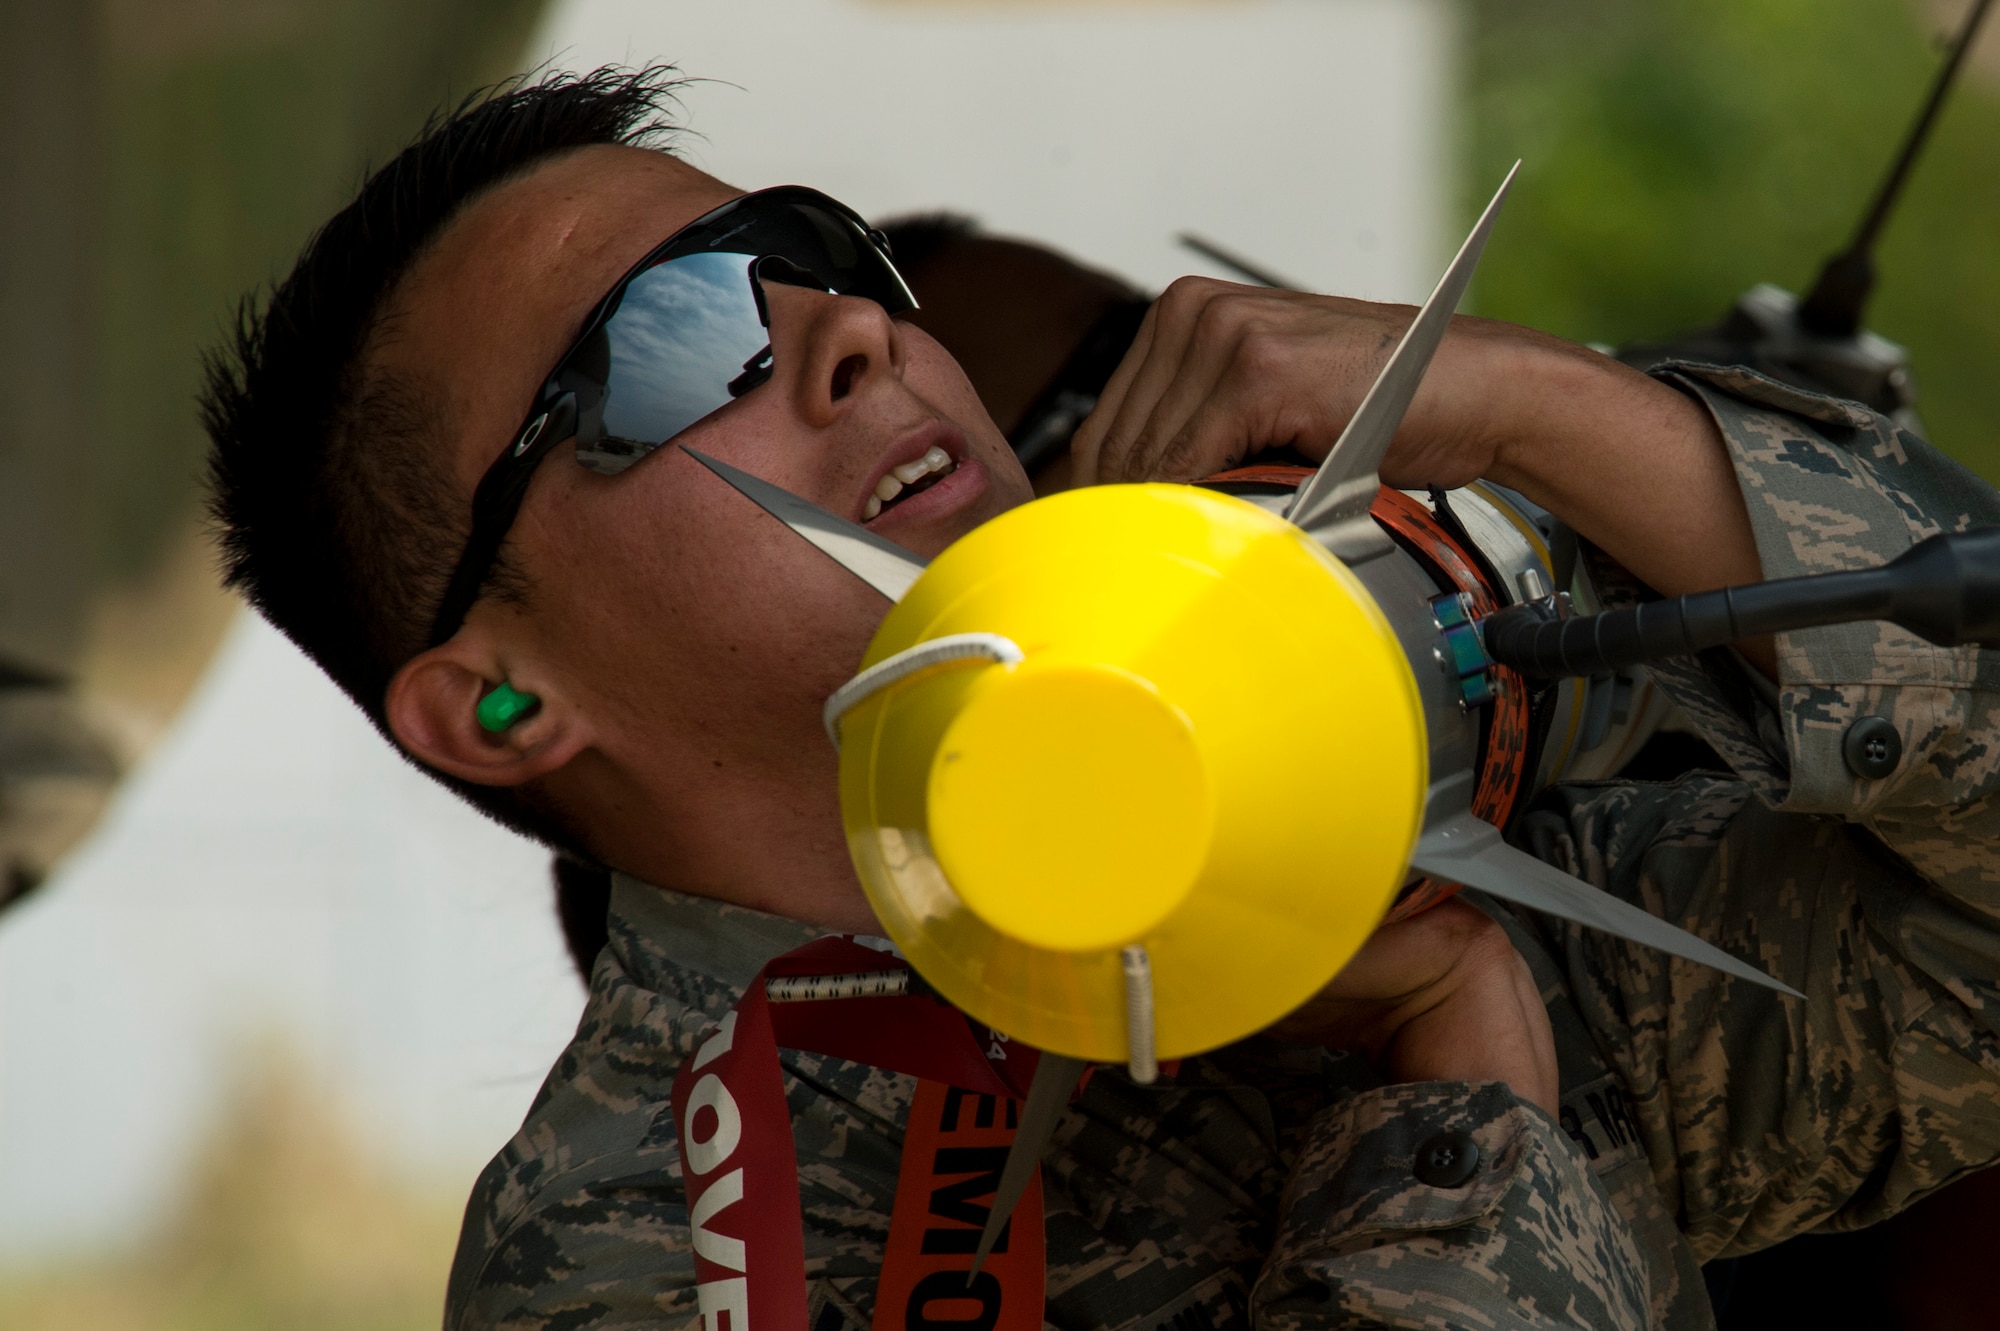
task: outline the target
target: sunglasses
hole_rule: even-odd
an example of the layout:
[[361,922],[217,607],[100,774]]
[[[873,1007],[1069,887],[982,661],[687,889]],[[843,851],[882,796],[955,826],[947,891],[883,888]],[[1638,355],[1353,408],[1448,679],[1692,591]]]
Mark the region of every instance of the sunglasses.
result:
[[616,475],[772,377],[766,282],[873,299],[892,315],[916,309],[916,301],[890,260],[887,239],[851,209],[812,189],[785,185],[748,194],[703,215],[655,247],[614,285],[546,379],[513,441],[485,473],[473,496],[472,528],[433,623],[430,646],[449,640],[477,600],[539,463],[555,446],[574,438],[576,461],[596,473]]

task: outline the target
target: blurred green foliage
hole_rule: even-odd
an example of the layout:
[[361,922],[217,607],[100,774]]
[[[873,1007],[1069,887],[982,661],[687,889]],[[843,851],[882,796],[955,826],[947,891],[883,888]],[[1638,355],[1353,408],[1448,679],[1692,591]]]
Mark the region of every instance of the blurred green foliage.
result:
[[[1587,341],[1658,340],[1717,322],[1740,292],[1763,280],[1801,291],[1811,285],[1823,260],[1847,241],[1918,108],[1942,53],[1913,0],[1466,0],[1470,196],[1476,209],[1514,157],[1526,162],[1479,278],[1479,311]],[[1988,477],[2000,479],[2000,193],[2000,99],[1989,76],[1972,69],[1959,85],[1885,235],[1869,326],[1911,349],[1922,411],[1935,442]]]
[[357,186],[367,164],[382,161],[415,134],[431,109],[513,71],[544,0],[130,0],[105,5],[99,50],[100,222],[91,420],[94,496],[106,573],[115,578],[143,571],[195,504],[204,442],[192,409],[201,349],[217,341],[233,301],[252,288],[281,276],[308,235]]

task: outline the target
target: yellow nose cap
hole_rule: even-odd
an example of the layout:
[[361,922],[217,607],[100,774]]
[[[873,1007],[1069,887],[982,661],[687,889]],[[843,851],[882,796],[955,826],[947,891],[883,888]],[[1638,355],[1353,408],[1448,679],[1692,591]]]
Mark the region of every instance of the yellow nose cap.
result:
[[927,820],[938,860],[966,906],[997,931],[1024,943],[1068,953],[1118,946],[1140,939],[1180,906],[1202,871],[1209,849],[1215,815],[1207,774],[1187,717],[1147,681],[1113,666],[1051,663],[995,673],[948,727],[929,771]]
[[841,721],[841,810],[857,872],[884,931],[939,994],[977,1020],[1044,1051],[1104,1062],[1131,1057],[1123,944],[1143,944],[1151,963],[1155,1057],[1176,1059],[1219,1047],[1265,1028],[1318,992],[1365,941],[1406,875],[1428,788],[1423,703],[1402,643],[1364,585],[1299,529],[1243,500],[1181,486],[1109,486],[1065,492],[1007,512],[942,552],[883,621],[864,666],[949,634],[1003,634],[1024,654],[1014,666],[969,660],[913,674],[856,704]]

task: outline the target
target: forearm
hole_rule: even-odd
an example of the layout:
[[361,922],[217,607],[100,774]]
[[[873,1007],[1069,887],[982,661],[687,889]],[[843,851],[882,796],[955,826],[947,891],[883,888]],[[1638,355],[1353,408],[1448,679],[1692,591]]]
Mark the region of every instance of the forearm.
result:
[[[1760,581],[1763,575],[1747,509],[1723,440],[1707,410],[1685,394],[1596,352],[1527,330],[1479,322],[1464,357],[1474,383],[1488,385],[1491,407],[1481,426],[1487,433],[1478,450],[1490,459],[1484,474],[1546,508],[1652,588],[1667,596]],[[1767,675],[1775,672],[1772,644],[1763,638],[1738,645]]]
[[[1394,487],[1459,486],[1484,476],[1517,489],[1558,516],[1652,587],[1670,595],[1762,580],[1757,546],[1727,450],[1709,414],[1688,396],[1596,352],[1526,328],[1491,320],[1455,318],[1378,472]],[[1242,287],[1192,277],[1173,284],[1156,305],[1071,446],[1075,475],[1082,483],[1195,478],[1234,467],[1262,449],[1285,445],[1318,459],[1334,446],[1414,316],[1408,307]],[[1746,647],[1767,673],[1772,666],[1768,643]]]
[[1675,594],[1761,579],[1750,521],[1723,441],[1708,414],[1693,399],[1635,370],[1583,348],[1538,340],[1511,359],[1500,418],[1508,425],[1497,440],[1489,476],[1539,502],[1658,591]]
[[1559,1073],[1548,1015],[1529,969],[1503,928],[1488,915],[1463,902],[1447,901],[1412,917],[1379,927],[1364,947],[1322,991],[1270,1030],[1281,1039],[1363,1053],[1394,1082],[1489,1081],[1505,1084],[1519,1100],[1556,1112]]

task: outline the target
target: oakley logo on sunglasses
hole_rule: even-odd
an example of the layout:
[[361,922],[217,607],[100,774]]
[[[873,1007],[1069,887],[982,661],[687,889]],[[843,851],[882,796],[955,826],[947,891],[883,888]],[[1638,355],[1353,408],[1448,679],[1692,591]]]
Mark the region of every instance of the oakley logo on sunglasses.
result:
[[532,447],[540,436],[548,421],[548,413],[544,412],[536,417],[523,432],[512,451],[513,457],[519,457]]

